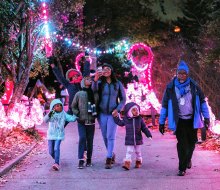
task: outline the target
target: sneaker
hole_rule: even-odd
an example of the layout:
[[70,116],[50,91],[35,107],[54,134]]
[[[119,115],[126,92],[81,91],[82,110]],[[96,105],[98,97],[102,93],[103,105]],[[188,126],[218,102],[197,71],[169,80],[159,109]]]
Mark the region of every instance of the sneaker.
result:
[[59,165],[56,163],[54,164],[53,164],[52,168],[56,171],[60,170],[59,169]]
[[84,160],[79,160],[78,169],[83,169],[84,167]]
[[86,167],[91,167],[92,165],[91,159],[87,159],[86,162]]
[[181,176],[185,176],[186,172],[184,171],[179,170],[178,174],[176,175]]

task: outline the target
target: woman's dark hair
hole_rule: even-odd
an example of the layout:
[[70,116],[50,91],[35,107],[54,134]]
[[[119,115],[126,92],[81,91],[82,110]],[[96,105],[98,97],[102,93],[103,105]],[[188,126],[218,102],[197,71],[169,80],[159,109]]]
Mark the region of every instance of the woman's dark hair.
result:
[[[111,73],[110,77],[112,82],[114,86],[115,91],[116,89],[116,84],[118,80],[117,79],[114,72],[111,70]],[[106,83],[106,77],[102,76],[101,75],[100,81],[101,79],[102,84]],[[105,85],[102,85],[102,89],[104,86]]]

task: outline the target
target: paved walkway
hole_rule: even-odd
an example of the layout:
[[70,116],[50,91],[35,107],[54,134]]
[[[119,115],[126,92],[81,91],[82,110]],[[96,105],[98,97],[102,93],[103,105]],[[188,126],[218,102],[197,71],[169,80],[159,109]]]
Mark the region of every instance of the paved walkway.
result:
[[[61,170],[57,172],[51,169],[52,161],[47,152],[47,143],[46,141],[33,150],[31,154],[27,157],[15,168],[10,171],[5,178],[9,181],[0,187],[1,190],[64,190],[95,190],[99,189],[108,190],[169,190],[220,190],[220,155],[214,152],[201,150],[197,147],[192,161],[193,165],[192,169],[188,170],[186,176],[182,177],[176,176],[178,162],[176,150],[176,140],[174,135],[168,133],[163,136],[157,131],[153,131],[153,140],[145,139],[142,147],[143,157],[143,168],[137,169],[132,167],[130,171],[124,171],[121,167],[123,159],[125,155],[124,136],[125,132],[125,128],[118,128],[116,145],[115,150],[117,162],[111,170],[104,169],[105,153],[106,153],[102,139],[100,130],[97,124],[95,136],[94,145],[93,167],[87,168],[81,170],[77,169],[78,162],[77,157],[78,135],[76,123],[70,123],[66,129],[66,139],[61,145]],[[45,130],[46,126],[42,124],[41,129]]]

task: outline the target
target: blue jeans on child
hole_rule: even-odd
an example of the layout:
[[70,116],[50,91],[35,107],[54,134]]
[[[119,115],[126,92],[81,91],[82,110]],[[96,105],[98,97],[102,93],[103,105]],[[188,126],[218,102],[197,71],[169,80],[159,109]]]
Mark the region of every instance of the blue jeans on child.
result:
[[109,114],[106,114],[100,113],[98,120],[101,130],[104,142],[107,149],[107,158],[112,158],[113,154],[113,153],[115,142],[116,133],[117,129],[117,125],[114,121],[113,116]]
[[85,147],[87,147],[87,159],[91,159],[92,158],[93,146],[93,142],[95,130],[95,125],[86,125],[79,123],[78,124],[79,141],[78,150],[78,159],[82,160],[83,158],[84,160],[84,155]]
[[55,163],[59,165],[60,155],[60,148],[61,140],[48,140],[48,145],[49,153],[55,161]]

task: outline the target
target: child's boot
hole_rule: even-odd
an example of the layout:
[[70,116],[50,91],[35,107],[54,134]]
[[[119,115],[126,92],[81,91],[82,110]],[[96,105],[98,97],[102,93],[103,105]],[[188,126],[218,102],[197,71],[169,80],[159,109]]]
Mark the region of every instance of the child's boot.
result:
[[124,165],[121,167],[124,168],[125,170],[129,170],[130,168],[131,162],[129,161],[124,161]]
[[59,169],[59,165],[56,163],[54,163],[52,167],[54,169],[52,170],[58,171]]
[[141,160],[136,160],[135,168],[139,168],[143,165],[142,164]]

